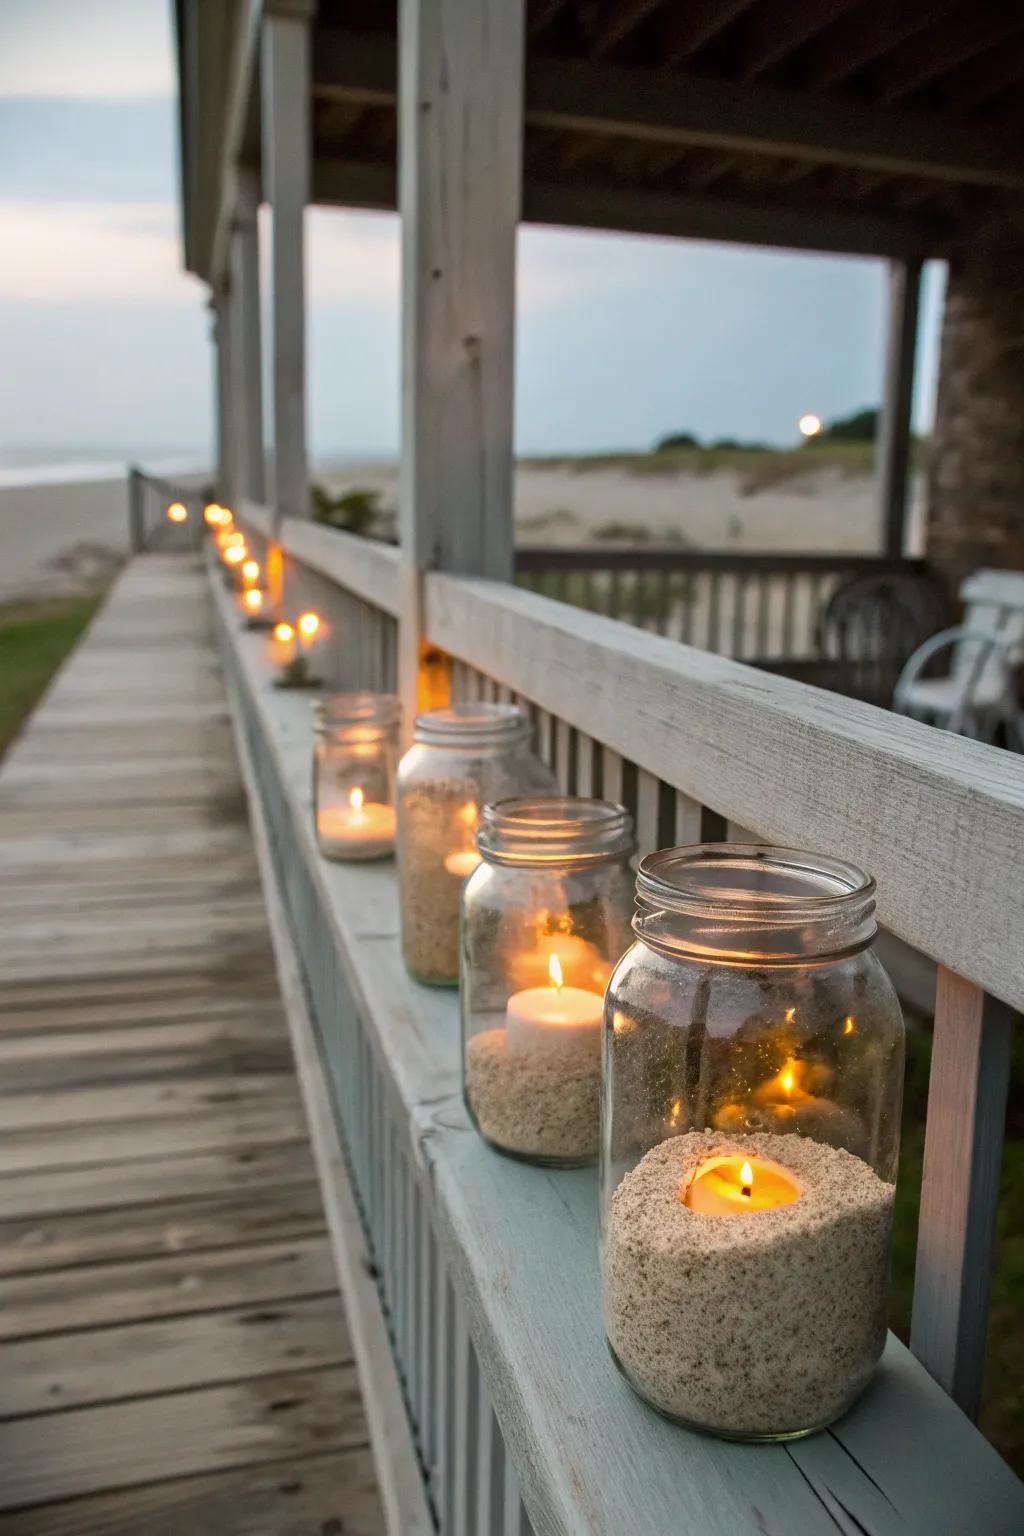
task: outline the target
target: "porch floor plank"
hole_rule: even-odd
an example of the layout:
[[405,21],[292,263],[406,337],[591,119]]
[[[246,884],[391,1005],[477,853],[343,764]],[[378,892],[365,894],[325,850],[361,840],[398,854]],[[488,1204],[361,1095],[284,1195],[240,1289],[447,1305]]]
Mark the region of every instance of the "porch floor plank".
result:
[[135,557],[0,770],[0,901],[11,914],[0,940],[0,1332],[5,1342],[0,1398],[0,1536],[148,1536],[265,1531],[278,1536],[312,1536],[327,1529],[381,1536],[384,1524],[345,1317],[338,1291],[280,998],[201,567],[192,557]]

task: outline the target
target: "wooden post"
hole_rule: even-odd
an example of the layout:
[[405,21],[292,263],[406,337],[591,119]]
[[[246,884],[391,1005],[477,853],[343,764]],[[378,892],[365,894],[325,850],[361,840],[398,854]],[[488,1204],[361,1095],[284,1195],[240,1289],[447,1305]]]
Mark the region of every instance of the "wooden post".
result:
[[314,7],[312,0],[268,0],[264,13],[261,53],[263,188],[272,206],[272,320],[271,324],[272,370],[273,465],[269,480],[269,500],[275,536],[284,516],[308,517],[309,504],[306,450],[304,273],[303,213],[309,198],[311,145],[310,112],[310,22]]
[[889,272],[888,332],[887,337],[883,403],[876,449],[876,473],[885,555],[899,559],[904,553],[910,462],[911,423],[922,263],[918,262],[891,262]]
[[233,357],[234,397],[240,437],[238,459],[240,491],[245,498],[261,503],[265,493],[263,438],[261,321],[258,224],[259,184],[258,174],[250,167],[242,167],[238,174],[238,205],[231,238],[231,300],[233,333],[237,339]]
[[399,195],[402,220],[402,445],[399,494],[403,600],[398,671],[407,733],[417,706],[422,643],[422,574],[431,569],[513,579],[513,415],[516,234],[520,206],[524,27],[524,0],[401,0],[399,23]]
[[217,436],[216,453],[217,475],[217,496],[229,506],[234,491],[231,404],[231,316],[227,293],[222,289],[214,292],[210,302],[213,315],[213,333],[215,356],[217,412],[216,422]]
[[998,1205],[1013,1018],[1011,1010],[942,965],[938,972],[912,1319],[911,1346],[918,1358],[968,1415],[977,1415],[985,1355],[990,1284]]

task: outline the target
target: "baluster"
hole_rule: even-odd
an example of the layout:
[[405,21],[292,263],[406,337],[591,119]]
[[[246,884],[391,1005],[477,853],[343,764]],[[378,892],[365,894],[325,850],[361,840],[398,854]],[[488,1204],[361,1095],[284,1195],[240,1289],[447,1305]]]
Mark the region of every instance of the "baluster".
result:
[[570,777],[570,725],[564,720],[559,718],[554,721],[554,771],[559,787],[564,794],[571,794]]
[[611,749],[604,747],[602,757],[602,798],[617,803],[622,803],[624,790],[624,766],[622,757]]
[[451,1524],[453,1536],[477,1536],[474,1516],[477,1498],[479,1414],[479,1366],[461,1310],[457,1322],[455,1370],[454,1456],[454,1506]]
[[929,1371],[968,1414],[975,1417],[980,1401],[1009,1075],[1013,1011],[942,965],[938,970],[910,1346]]
[[481,1378],[479,1411],[476,1522],[474,1530],[482,1536],[501,1536],[504,1510],[506,1452],[498,1423],[484,1384]]
[[[608,612],[610,617],[617,619],[622,618],[621,607],[621,568],[619,563],[611,564],[609,592],[609,603]],[[616,557],[614,555],[609,558],[614,562]]]
[[733,579],[734,603],[732,619],[732,640],[731,655],[737,659],[742,659],[746,653],[745,618],[745,605],[747,578],[744,572],[737,572]]
[[595,743],[590,736],[577,732],[577,760],[576,791],[579,796],[588,797],[594,795],[594,761]]
[[437,1348],[437,1320],[440,1312],[438,1277],[439,1256],[429,1212],[421,1194],[420,1199],[423,1209],[423,1218],[421,1226],[421,1262],[423,1277],[420,1300],[419,1438],[421,1455],[430,1480],[436,1464]]
[[765,571],[757,574],[757,584],[756,655],[761,660],[770,654],[768,643],[769,623],[769,579]]
[[675,791],[675,839],[678,846],[702,841],[702,806],[683,791]]
[[716,570],[709,573],[709,581],[710,587],[709,598],[708,624],[706,649],[715,653],[720,653],[720,638],[719,631],[720,609],[720,575]]
[[658,826],[660,781],[652,774],[644,770],[637,770],[637,807],[636,830],[639,857],[643,857],[648,853],[656,850],[658,846]]
[[668,636],[670,632],[670,627],[672,600],[672,587],[671,572],[667,563],[664,563],[658,573],[658,591],[656,607],[656,628],[658,633],[663,636]]

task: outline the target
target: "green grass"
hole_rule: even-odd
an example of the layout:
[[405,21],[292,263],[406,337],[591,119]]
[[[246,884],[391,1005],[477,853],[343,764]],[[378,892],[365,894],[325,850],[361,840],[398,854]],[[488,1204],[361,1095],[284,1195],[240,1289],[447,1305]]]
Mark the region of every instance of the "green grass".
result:
[[[988,1348],[980,1423],[981,1430],[1019,1474],[1024,1474],[1024,1222],[1024,1031],[1016,1030],[1006,1138],[1002,1168],[997,1243],[993,1276]],[[899,1337],[908,1340],[924,1141],[924,1123],[931,1049],[931,1029],[915,1028],[908,1035],[907,1072],[895,1217],[890,1322]]]
[[51,680],[58,667],[73,647],[102,600],[99,594],[61,600],[51,600],[0,607],[0,757],[4,753]]
[[[615,452],[528,458],[520,461],[523,466],[538,469],[564,469],[580,475],[616,469],[638,477],[708,476],[726,469],[741,474],[743,494],[749,495],[822,468],[838,469],[844,476],[867,475],[873,473],[874,445],[869,442],[812,442],[789,449],[685,447],[657,452]],[[911,450],[916,463],[924,453],[924,445],[914,444]]]

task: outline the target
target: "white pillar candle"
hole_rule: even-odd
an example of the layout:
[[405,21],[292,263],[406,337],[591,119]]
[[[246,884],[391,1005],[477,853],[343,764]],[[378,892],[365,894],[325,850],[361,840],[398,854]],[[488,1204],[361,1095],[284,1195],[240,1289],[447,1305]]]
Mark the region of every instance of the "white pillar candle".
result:
[[393,807],[382,803],[366,802],[362,789],[353,789],[348,804],[317,809],[317,832],[322,851],[329,856],[352,859],[380,857],[392,852],[395,836],[395,812]]
[[509,997],[506,1009],[506,1026],[507,1046],[510,1051],[523,1052],[563,1045],[568,1042],[599,1042],[603,1013],[603,998],[596,993],[579,987],[563,985],[561,968],[557,955],[552,954],[549,961],[549,985],[521,990]]
[[444,861],[445,869],[452,875],[459,879],[464,879],[471,875],[482,861],[479,853],[474,849],[462,849],[448,854]]

